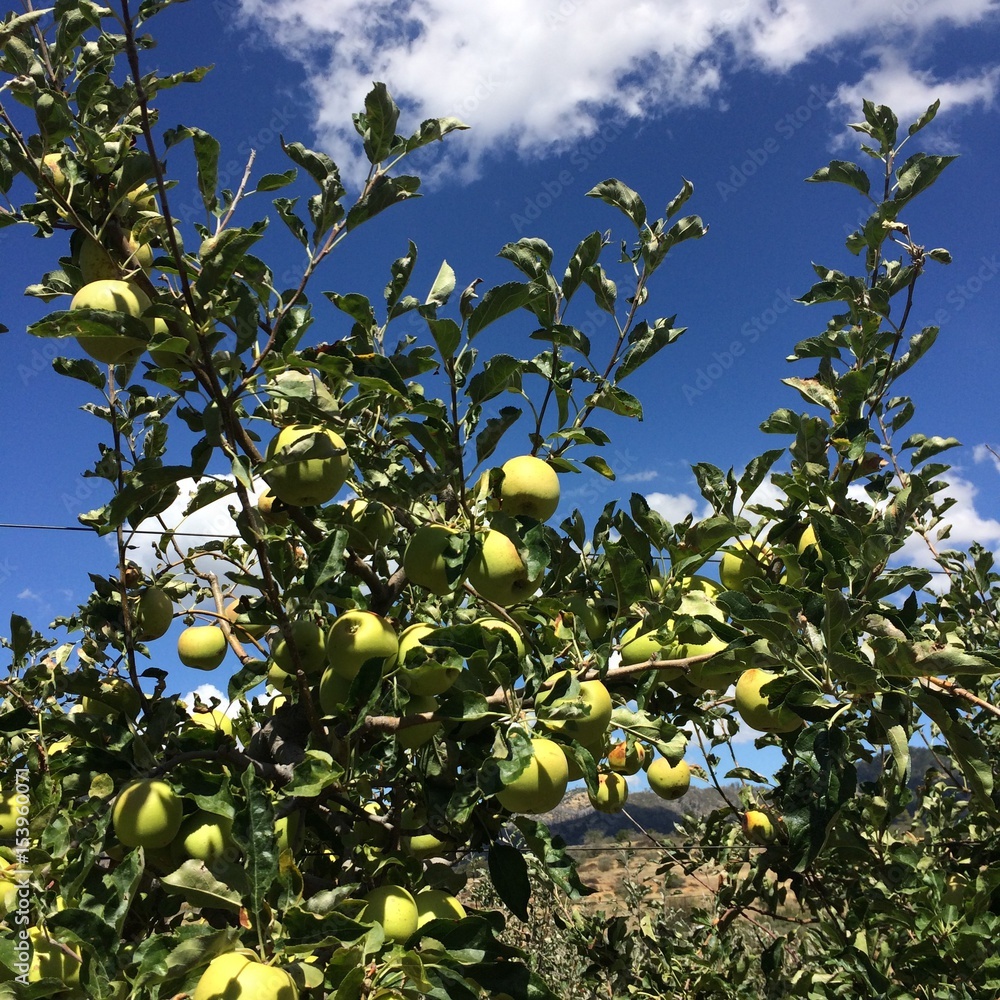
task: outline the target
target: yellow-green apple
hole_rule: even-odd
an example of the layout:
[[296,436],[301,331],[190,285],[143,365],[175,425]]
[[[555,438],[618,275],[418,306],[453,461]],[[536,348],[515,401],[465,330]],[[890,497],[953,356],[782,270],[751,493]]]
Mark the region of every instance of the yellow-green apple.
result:
[[666,629],[667,623],[658,623],[655,617],[647,616],[626,630],[620,640],[621,665],[627,666],[661,658],[661,653],[666,645],[657,638],[657,632],[661,627]]
[[283,526],[289,524],[289,516],[287,512],[287,505],[277,498],[269,487],[262,491],[257,500],[257,508],[266,524],[278,526]]
[[416,932],[418,925],[418,908],[414,896],[404,887],[393,885],[382,885],[369,892],[365,898],[365,907],[360,918],[367,922],[377,923],[381,925],[387,939],[401,943],[404,942]]
[[[584,777],[584,773],[576,758],[572,753],[570,748],[560,743],[566,757],[569,781],[575,781]],[[606,740],[602,737],[598,742],[584,747],[596,763],[604,757],[607,747]]]
[[337,433],[322,425],[292,424],[281,429],[269,444],[266,455],[268,462],[275,464],[264,477],[273,495],[290,506],[311,506],[325,503],[334,497],[344,484],[351,470],[351,462],[344,441]]
[[[410,750],[417,749],[431,741],[436,733],[442,729],[442,723],[435,721],[429,721],[402,727],[396,730],[395,736],[398,744]],[[406,717],[435,712],[438,707],[437,700],[431,696],[412,695],[401,713]]]
[[772,557],[769,549],[761,543],[747,539],[738,539],[731,547],[737,551],[728,551],[723,554],[719,573],[722,586],[728,591],[742,591],[750,579],[762,579],[766,576]]
[[439,596],[445,596],[453,592],[461,583],[461,575],[450,577],[445,555],[458,531],[441,524],[425,524],[416,529],[409,540],[403,555],[403,566],[407,579]]
[[49,936],[41,927],[33,926],[28,932],[32,953],[28,974],[28,982],[36,982],[43,979],[57,979],[70,986],[78,985],[82,960],[79,951],[72,949],[67,950],[57,941]]
[[128,847],[161,848],[171,843],[177,835],[182,821],[183,805],[182,799],[168,783],[158,779],[137,779],[123,788],[116,799],[112,814],[112,821],[116,835],[121,843]]
[[65,195],[69,189],[69,182],[64,169],[64,156],[59,153],[51,152],[42,157],[41,164],[46,169],[42,170],[43,175],[47,172],[50,177],[55,190],[61,194]]
[[482,597],[502,607],[507,607],[525,600],[533,595],[541,582],[541,576],[531,580],[526,565],[515,542],[501,531],[490,529],[482,536],[480,549],[470,563],[468,575],[470,582]]
[[779,675],[763,668],[751,668],[741,674],[735,686],[734,705],[742,720],[751,728],[761,732],[774,733],[790,733],[803,725],[803,720],[793,711],[785,705],[772,707],[769,700],[762,692],[762,688]]
[[567,759],[562,747],[555,741],[541,737],[531,737],[532,756],[527,765],[521,773],[496,794],[496,798],[504,808],[514,813],[537,814],[548,812],[557,806],[564,796],[569,778]]
[[191,1000],[292,1000],[298,1000],[298,990],[292,977],[282,969],[261,963],[253,953],[248,951],[235,951],[222,954],[211,961],[199,979]]
[[581,621],[588,637],[592,642],[596,642],[603,638],[607,630],[609,619],[605,610],[597,604],[595,600],[582,594],[574,594],[567,599],[566,606],[568,612]]
[[588,797],[593,807],[598,811],[606,813],[618,813],[625,807],[628,795],[628,787],[626,779],[622,774],[613,771],[608,773],[602,773],[598,775],[598,788],[595,792],[588,789]]
[[157,206],[154,192],[146,182],[129,191],[126,195],[126,199],[133,210],[137,212],[157,212]]
[[324,671],[319,684],[318,695],[321,709],[325,715],[336,715],[345,706],[351,686],[351,679],[346,678],[328,666]]
[[15,792],[10,792],[6,794],[0,794],[0,839],[8,840],[14,837],[17,829],[17,823],[19,815],[27,818],[28,812],[27,802],[23,799],[19,802],[19,795]]
[[191,714],[191,721],[198,726],[229,737],[233,736],[233,720],[223,712],[217,709],[206,711],[196,711]]
[[[86,284],[97,280],[118,279],[140,270],[148,274],[152,266],[153,252],[148,243],[138,243],[129,231],[123,234],[121,251],[115,257],[98,241],[90,237],[85,237],[80,247],[77,261],[82,280]],[[126,258],[119,264],[116,258],[123,252],[127,252]]]
[[503,477],[500,489],[500,510],[513,517],[524,516],[540,521],[546,521],[556,512],[560,497],[560,487],[558,477],[553,467],[543,460],[531,455],[522,455],[510,459],[502,465]]
[[325,667],[327,656],[327,646],[326,635],[323,628],[310,619],[297,619],[290,623],[292,638],[291,646],[282,632],[276,633],[271,642],[270,649],[272,661],[283,671],[292,675],[297,668],[293,651],[298,654],[298,665],[308,674],[317,674]]
[[177,858],[181,860],[191,858],[211,863],[224,857],[228,852],[236,850],[231,836],[232,824],[231,818],[204,810],[200,810],[184,820],[173,843]]
[[[121,313],[138,318],[150,305],[149,299],[139,287],[128,281],[117,279],[108,279],[87,283],[72,297],[69,310],[90,309]],[[94,359],[105,363],[113,364],[136,355],[145,348],[146,341],[124,333],[115,334],[81,335],[76,338],[83,350]]]
[[562,670],[549,677],[549,685],[535,697],[535,711],[540,723],[549,731],[561,733],[585,745],[595,744],[603,737],[611,720],[613,705],[608,688],[599,680],[588,680],[579,683],[579,697],[586,711],[586,715],[569,718],[560,718],[555,714],[561,706],[572,700],[566,696],[553,697],[553,687],[572,675],[570,670]]
[[135,609],[135,628],[136,636],[141,642],[160,638],[167,632],[173,620],[173,602],[165,591],[157,587],[147,587],[140,593]]
[[666,757],[657,757],[650,764],[647,770],[647,777],[651,790],[660,797],[666,800],[672,800],[682,797],[689,789],[691,777],[689,765],[683,758],[675,766]]
[[349,546],[361,555],[369,555],[383,547],[392,539],[395,528],[395,522],[392,512],[386,505],[357,498],[348,503],[347,508],[351,522],[349,534]]
[[396,668],[396,678],[410,692],[417,695],[438,695],[444,693],[454,684],[461,672],[461,667],[453,663],[442,663],[433,658],[434,647],[423,646],[422,640],[437,630],[434,626],[422,621],[407,626],[399,636],[398,655],[389,659],[385,667],[387,673]]
[[613,744],[608,753],[608,766],[614,771],[626,775],[634,775],[639,771],[645,761],[646,753],[644,745],[636,740],[630,745],[625,739]]
[[121,677],[103,678],[98,693],[94,696],[84,696],[80,701],[81,711],[93,716],[115,716],[122,713],[133,719],[138,715],[141,705],[141,700],[138,692],[128,681]]
[[526,648],[521,634],[515,626],[508,622],[496,617],[484,616],[475,620],[474,624],[482,628],[503,632],[510,636],[514,643],[516,654],[519,660],[523,659],[526,653]]
[[742,825],[745,836],[753,843],[762,846],[770,845],[775,840],[776,832],[770,816],[764,811],[752,809],[745,812],[742,819]]
[[383,665],[398,653],[398,638],[391,624],[384,618],[370,611],[354,609],[344,612],[335,619],[328,632],[326,642],[327,659],[331,669],[345,678],[353,679],[366,661],[375,658],[383,660]]
[[237,597],[226,605],[223,613],[238,641],[242,643],[263,637],[269,629],[269,624],[251,619],[248,605],[242,597]]
[[276,664],[272,662],[269,667],[267,677],[267,683],[287,697],[298,690],[298,684],[296,676],[283,670]]
[[213,625],[205,626],[189,626],[179,634],[177,646],[178,657],[184,665],[195,669],[212,670],[218,667],[224,660],[228,649],[228,643],[221,629]]
[[414,896],[418,912],[418,928],[435,919],[458,920],[462,919],[467,915],[464,908],[457,898],[443,890],[431,888],[423,888]]
[[301,825],[301,813],[296,811],[287,814],[275,820],[275,826],[276,844],[280,853],[286,850],[295,851],[301,846],[304,832]]

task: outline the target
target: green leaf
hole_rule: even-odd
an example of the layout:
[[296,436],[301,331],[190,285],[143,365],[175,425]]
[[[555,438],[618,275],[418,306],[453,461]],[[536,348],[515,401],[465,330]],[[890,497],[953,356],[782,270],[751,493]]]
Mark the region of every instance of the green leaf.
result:
[[451,317],[441,319],[428,319],[427,323],[440,353],[445,360],[453,358],[461,340],[461,328]]
[[456,286],[456,278],[454,270],[447,262],[443,261],[430,291],[425,301],[425,305],[434,306],[441,306],[445,305]]
[[819,169],[812,175],[805,179],[809,182],[833,182],[842,183],[854,188],[863,194],[868,195],[870,191],[870,180],[866,172],[854,162],[834,160],[827,166]]
[[261,239],[267,226],[266,220],[255,222],[249,229],[239,228],[225,229],[219,234],[204,241],[199,252],[202,268],[196,282],[197,289],[206,299],[232,277],[251,247]]
[[914,123],[909,126],[908,135],[912,136],[929,124],[935,117],[940,107],[940,99],[936,99]]
[[473,403],[480,404],[510,389],[519,390],[521,386],[521,374],[523,362],[514,356],[506,354],[498,354],[486,361],[483,370],[475,375],[469,382],[468,395]]
[[672,328],[674,316],[667,320],[657,320],[651,329],[643,320],[634,327],[629,336],[629,346],[624,355],[615,376],[617,382],[622,381],[659,352],[663,347],[677,339],[685,332],[686,328]]
[[455,117],[443,117],[424,120],[416,131],[403,143],[401,152],[409,153],[432,142],[441,140],[446,135],[457,130],[465,130],[470,127]]
[[896,172],[897,180],[893,200],[896,204],[901,205],[911,200],[934,183],[946,167],[958,157],[915,153]]
[[595,231],[583,239],[577,247],[567,266],[562,285],[563,299],[568,302],[579,287],[586,272],[597,263],[602,249],[605,244],[604,238],[600,232]]
[[320,186],[330,175],[339,176],[338,168],[332,159],[324,153],[311,150],[297,142],[288,144],[281,139],[282,148],[288,157],[300,167],[306,170]]
[[219,142],[209,133],[199,128],[186,126],[179,126],[174,129],[168,130],[164,135],[165,144],[168,148],[188,138],[192,139],[197,167],[197,183],[206,210],[211,213],[215,211],[218,203],[217,193],[218,179],[218,163],[221,146]]
[[373,183],[367,195],[356,203],[349,211],[347,217],[347,229],[351,231],[393,205],[417,196],[421,181],[417,177],[405,175],[391,177],[381,174]]
[[513,914],[523,921],[528,921],[528,904],[531,892],[526,861],[519,850],[510,845],[495,841],[490,847],[488,857],[488,868],[491,882],[501,900]]
[[784,454],[784,449],[774,449],[766,452],[760,456],[754,458],[748,463],[747,467],[739,481],[740,498],[745,502],[756,490],[764,480],[771,468]]
[[589,456],[583,460],[583,464],[590,468],[609,480],[615,480],[616,477],[614,472],[605,460],[599,456]]
[[948,450],[961,444],[957,439],[952,437],[944,438],[937,436],[927,437],[922,434],[914,434],[909,437],[899,449],[900,452],[912,448],[917,448],[911,458],[911,467],[915,467],[922,462],[944,451]]
[[526,307],[538,293],[536,288],[529,284],[520,282],[508,282],[489,289],[482,297],[477,306],[473,309],[468,321],[468,334],[471,340],[489,324],[518,309]]
[[60,374],[68,376],[83,381],[97,389],[104,390],[107,380],[106,376],[94,361],[87,359],[75,359],[56,357],[52,363],[53,369]]
[[780,380],[785,384],[797,390],[806,401],[820,406],[834,413],[838,411],[838,402],[836,393],[817,379],[805,379],[792,377]]
[[501,408],[498,416],[489,418],[485,426],[476,437],[475,445],[476,449],[477,464],[486,460],[495,450],[504,433],[518,420],[522,413],[521,409],[511,406]]
[[364,140],[364,147],[366,155],[372,164],[379,164],[388,157],[394,145],[396,127],[400,112],[384,83],[376,82],[365,99],[365,112],[363,116],[355,116],[355,124]]
[[638,193],[618,179],[609,178],[596,185],[587,193],[587,197],[595,197],[620,210],[640,229],[645,224],[647,215],[646,208]]
[[266,786],[253,769],[248,767],[242,773],[241,780],[246,802],[245,809],[237,814],[233,830],[234,837],[243,849],[243,866],[249,882],[249,898],[254,911],[260,912],[266,897],[278,875],[278,861],[276,848],[273,810]]
[[262,176],[258,182],[256,188],[256,192],[265,193],[280,189],[295,181],[297,174],[296,168],[291,168],[283,173],[269,173]]
[[664,217],[668,220],[674,216],[689,199],[694,191],[694,185],[688,180],[682,177],[682,187],[678,194],[667,204]]

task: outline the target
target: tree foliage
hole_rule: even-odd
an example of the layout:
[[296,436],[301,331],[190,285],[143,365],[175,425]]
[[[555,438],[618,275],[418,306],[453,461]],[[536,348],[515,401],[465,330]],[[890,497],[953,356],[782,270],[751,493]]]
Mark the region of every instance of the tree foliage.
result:
[[[564,847],[535,815],[512,814],[496,796],[542,766],[535,738],[553,739],[596,796],[610,736],[677,763],[695,737],[727,806],[689,827],[663,864],[694,869],[709,860],[723,876],[711,907],[684,921],[668,914],[562,927],[563,940],[589,948],[588,995],[987,997],[996,994],[997,853],[998,577],[987,550],[947,551],[946,438],[910,430],[916,406],[896,385],[931,348],[939,331],[907,324],[923,271],[951,258],[917,242],[904,218],[952,158],[900,151],[936,113],[936,104],[902,136],[892,111],[866,102],[860,123],[866,166],[836,160],[808,180],[849,185],[869,204],[870,218],[847,238],[857,274],[821,266],[800,301],[830,316],[792,350],[799,374],[783,380],[800,398],[761,425],[780,442],[739,474],[699,463],[693,470],[712,513],[670,524],[639,495],[608,503],[590,525],[578,509],[542,523],[504,508],[504,457],[529,453],[560,475],[613,478],[602,420],[643,414],[624,381],[685,331],[651,301],[647,283],[670,254],[708,231],[698,215],[679,215],[694,191],[686,179],[659,219],[624,181],[608,178],[588,193],[623,215],[621,252],[635,283],[620,290],[604,269],[611,236],[590,232],[563,262],[540,236],[502,246],[512,279],[485,290],[442,263],[426,295],[412,289],[417,245],[386,261],[384,300],[318,289],[324,263],[358,227],[418,193],[419,179],[403,172],[407,156],[466,127],[454,118],[428,119],[409,132],[384,84],[376,84],[353,120],[371,171],[353,201],[328,155],[285,141],[288,170],[255,177],[252,159],[237,190],[219,189],[220,142],[194,124],[161,130],[156,110],[161,91],[201,83],[204,67],[165,77],[143,70],[148,28],[170,3],[107,8],[75,0],[8,18],[1,27],[0,191],[11,200],[0,221],[51,239],[54,266],[26,291],[54,307],[28,334],[76,342],[91,356],[55,360],[105,433],[89,475],[107,483],[108,501],[79,519],[116,542],[117,568],[47,634],[12,616],[0,742],[12,816],[27,794],[31,826],[4,825],[7,882],[31,890],[8,908],[0,958],[15,996],[170,997],[192,991],[211,959],[242,947],[288,971],[303,997],[545,998],[563,995],[502,932],[507,919],[528,916],[532,866],[569,899],[586,892]],[[125,846],[113,809],[133,779],[162,779],[180,796],[185,825],[208,814],[226,829],[220,848],[201,858],[180,832],[165,846]],[[218,640],[227,657],[212,675],[240,707],[231,730],[179,701],[176,683],[156,652],[172,616],[208,629],[189,641]],[[460,893],[475,855],[485,856],[498,902],[397,935],[364,904],[367,893],[387,885]],[[733,682],[745,669],[769,670],[763,697],[796,723],[758,736],[784,755],[773,781],[736,764]],[[225,501],[233,531],[193,548],[160,519],[194,481],[185,514]],[[363,505],[281,502],[308,462],[323,485],[334,466]],[[281,222],[301,247],[306,264],[289,288],[259,253],[270,223]],[[95,280],[130,281],[149,302],[137,315],[71,298]],[[405,657],[345,639],[357,624],[392,638],[421,623],[428,631]],[[478,335],[501,321],[529,333],[533,356],[485,352]],[[614,337],[594,345],[573,318],[592,302],[611,319]],[[897,557],[915,535],[927,541],[945,585]],[[940,762],[913,791],[909,745],[928,740]],[[131,560],[137,528],[162,524],[153,568]],[[754,847],[740,825],[751,806],[774,821],[771,842]],[[614,710],[595,738],[587,682],[601,680]],[[192,153],[196,189],[186,190],[166,171],[165,152]],[[313,323],[334,313],[347,317],[348,335],[324,343]],[[737,580],[727,591],[703,576],[727,553]],[[168,599],[163,631],[140,598],[154,590]],[[189,226],[172,207],[195,197],[205,220]],[[26,975],[22,943],[31,923],[36,960]],[[268,447],[282,427],[301,428],[288,448]],[[874,780],[858,780],[859,764],[881,762]],[[781,500],[754,502],[765,481]],[[622,655],[638,635],[646,653]]]

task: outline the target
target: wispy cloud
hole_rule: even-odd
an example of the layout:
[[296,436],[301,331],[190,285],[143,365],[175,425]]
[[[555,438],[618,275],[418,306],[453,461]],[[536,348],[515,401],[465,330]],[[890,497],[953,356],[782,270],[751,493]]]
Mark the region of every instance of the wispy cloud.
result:
[[997,85],[996,66],[960,68],[953,79],[936,78],[925,68],[945,30],[979,24],[998,11],[997,0],[914,0],[889,6],[880,0],[841,0],[836,9],[804,0],[733,0],[725,5],[679,0],[668,4],[632,3],[611,7],[603,0],[510,0],[503,4],[474,4],[458,0],[241,0],[242,20],[303,64],[315,101],[315,123],[321,142],[357,180],[356,136],[348,123],[374,79],[384,80],[412,119],[453,114],[475,127],[450,149],[444,169],[471,179],[492,151],[514,149],[525,156],[557,151],[597,133],[608,120],[641,124],[674,110],[715,101],[724,109],[729,75],[746,69],[782,74],[821,54],[842,65],[845,78],[837,99],[858,107],[857,94],[919,112],[939,95],[950,108],[991,102]]

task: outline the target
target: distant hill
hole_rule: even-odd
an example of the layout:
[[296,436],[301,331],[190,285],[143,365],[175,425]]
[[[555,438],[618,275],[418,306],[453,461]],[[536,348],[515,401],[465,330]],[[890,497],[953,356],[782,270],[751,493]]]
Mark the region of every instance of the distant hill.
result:
[[[646,831],[667,835],[673,832],[678,821],[685,815],[701,816],[720,806],[723,800],[714,788],[692,788],[682,799],[668,803],[651,792],[631,793],[624,813],[604,814],[593,809],[585,791],[576,791],[569,794],[557,808],[545,816],[545,820],[553,833],[561,836],[569,846],[583,845],[588,838],[615,838],[620,831],[638,835],[637,824]],[[911,775],[908,785],[914,790],[923,784],[927,770],[938,770],[949,762],[937,757],[925,747],[911,746]],[[869,762],[861,762],[858,767],[858,782],[864,783],[877,781],[883,769],[881,757]],[[729,800],[738,801],[737,786],[727,784],[726,789],[733,789]]]

